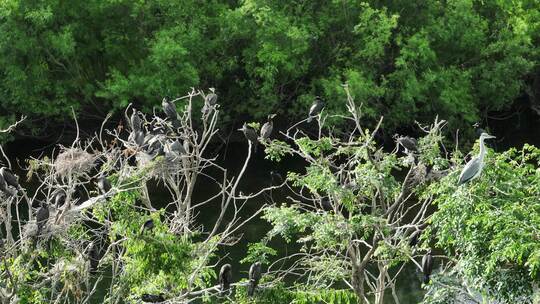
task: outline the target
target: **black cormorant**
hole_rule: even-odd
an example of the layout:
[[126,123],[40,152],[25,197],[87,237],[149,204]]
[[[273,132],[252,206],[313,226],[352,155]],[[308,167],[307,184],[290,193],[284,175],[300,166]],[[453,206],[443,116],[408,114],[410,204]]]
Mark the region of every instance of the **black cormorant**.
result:
[[12,189],[9,187],[8,186],[2,175],[0,175],[0,191],[5,193],[6,195],[10,196],[14,196],[16,195],[16,191],[13,189]]
[[217,104],[217,101],[218,97],[216,93],[215,95],[215,89],[211,88],[211,93],[207,95],[206,94],[205,100],[205,104],[211,106],[213,106]]
[[19,185],[17,177],[7,168],[6,167],[2,167],[1,169],[0,167],[0,176],[1,174],[7,184],[8,185],[14,187],[15,189],[19,189]]
[[138,114],[137,110],[133,108],[133,112],[130,118],[130,122],[132,129],[132,131],[137,132],[142,130],[142,121]]
[[87,255],[88,255],[90,269],[89,269],[92,274],[96,272],[98,268],[100,260],[101,250],[99,243],[94,241],[95,242],[90,242]]
[[47,222],[49,218],[49,211],[48,204],[44,203],[42,203],[40,207],[37,211],[36,214],[36,221],[38,229],[38,235],[39,235],[43,227]]
[[248,296],[253,296],[255,290],[260,280],[262,275],[261,272],[261,263],[259,262],[255,262],[257,263],[252,264],[249,271],[249,281],[248,292]]
[[255,153],[257,150],[257,148],[258,138],[256,130],[252,127],[244,123],[242,128],[238,129],[238,130],[243,132],[247,140],[248,139],[253,144]]
[[165,301],[165,298],[160,294],[161,295],[147,294],[143,294],[141,295],[141,299],[143,302],[152,303],[160,303]]
[[397,140],[398,144],[402,145],[407,151],[413,152],[417,152],[418,150],[418,143],[416,139],[408,136],[400,136],[402,137],[397,137]]
[[274,186],[281,185],[283,182],[283,178],[279,172],[272,170],[270,171],[271,185]]
[[135,143],[137,146],[142,147],[144,144],[145,139],[145,135],[143,131],[141,130],[137,131],[132,131],[129,136],[128,141]]
[[433,258],[431,249],[428,249],[427,253],[423,256],[422,261],[422,271],[424,275],[424,282],[426,285],[429,281],[433,266]]
[[176,108],[174,104],[166,97],[165,97],[162,102],[162,107],[164,112],[167,116],[168,118],[172,120],[178,120]]
[[232,267],[230,264],[226,264],[221,267],[219,275],[220,293],[222,295],[231,288],[230,287],[230,286],[232,282]]
[[154,223],[152,219],[148,219],[150,220],[145,221],[141,227],[140,231],[140,235],[143,235],[146,230],[152,230],[154,227]]
[[270,136],[273,130],[273,120],[272,120],[275,116],[275,114],[270,114],[272,115],[269,115],[266,123],[261,127],[260,136],[260,137],[262,141],[266,141]]
[[97,178],[97,186],[101,192],[102,194],[106,193],[111,190],[112,187],[110,182],[105,176],[101,176]]
[[314,117],[315,117],[320,114],[325,105],[325,104],[319,96],[316,96],[314,101],[309,110],[309,112],[307,122],[310,123]]
[[179,141],[177,138],[175,141],[170,144],[170,150],[179,154],[180,155],[187,154],[187,152],[184,147]]
[[63,205],[64,205],[66,198],[66,192],[62,189],[58,189],[60,190],[57,190],[54,196],[54,200],[55,204],[56,207],[60,207]]

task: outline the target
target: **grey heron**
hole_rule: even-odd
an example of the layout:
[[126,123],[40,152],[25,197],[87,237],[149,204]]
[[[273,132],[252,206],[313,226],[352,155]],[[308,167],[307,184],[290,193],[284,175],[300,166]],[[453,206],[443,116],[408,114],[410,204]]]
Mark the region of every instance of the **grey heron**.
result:
[[484,132],[480,136],[479,141],[480,139],[480,151],[478,155],[474,157],[466,164],[461,173],[459,178],[458,185],[461,185],[468,182],[473,179],[477,178],[481,174],[484,164],[484,159],[486,152],[486,148],[484,143],[485,139],[497,138]]
[[232,267],[230,264],[226,264],[221,267],[219,275],[220,293],[220,295],[222,295],[231,288],[230,287],[230,286],[232,282]]
[[422,271],[424,275],[424,282],[426,285],[429,281],[433,266],[433,261],[432,250],[428,249],[427,253],[423,256],[422,261]]
[[260,137],[262,141],[266,141],[270,136],[273,130],[273,118],[277,115],[275,114],[269,114],[268,117],[267,122],[261,127],[260,136]]
[[323,108],[324,108],[325,104],[319,96],[316,96],[315,100],[314,101],[309,110],[309,112],[307,122],[310,123],[315,116],[319,115]]
[[248,296],[253,296],[255,290],[262,276],[261,271],[261,263],[259,262],[255,262],[257,263],[252,264],[249,271],[249,281],[248,292]]
[[256,130],[252,127],[244,123],[242,128],[238,129],[238,130],[243,132],[245,137],[251,142],[253,143],[255,153],[257,150],[257,148],[258,138]]

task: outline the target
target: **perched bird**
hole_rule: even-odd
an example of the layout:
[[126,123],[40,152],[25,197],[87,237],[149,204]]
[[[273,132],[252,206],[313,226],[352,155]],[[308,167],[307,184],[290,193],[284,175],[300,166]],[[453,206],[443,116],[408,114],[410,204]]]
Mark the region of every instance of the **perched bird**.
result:
[[131,114],[130,121],[132,131],[137,132],[142,130],[142,121],[136,109],[133,109],[132,116]]
[[325,104],[319,96],[316,96],[314,101],[309,110],[309,112],[307,122],[310,123],[314,117],[315,117],[320,114],[325,105]]
[[141,295],[141,299],[143,302],[152,303],[158,303],[165,302],[165,299],[162,294],[158,295],[150,294],[143,294]]
[[181,125],[179,121],[178,120],[178,115],[176,110],[176,106],[168,99],[170,98],[165,97],[162,102],[162,106],[163,110],[168,118],[172,121],[173,126],[178,129]]
[[164,155],[164,147],[163,143],[166,139],[165,135],[159,134],[155,134],[157,135],[152,135],[148,138],[147,143],[147,152],[154,155],[154,157],[160,155]]
[[210,88],[211,93],[205,96],[204,105],[201,111],[203,114],[203,116],[207,116],[210,113],[217,103],[218,96],[215,94],[215,90],[214,88]]
[[101,176],[97,178],[97,186],[101,192],[102,194],[106,193],[111,190],[112,187],[110,182],[105,176]]
[[254,150],[256,153],[257,149],[258,138],[256,130],[252,127],[244,123],[242,128],[238,129],[238,130],[243,132],[245,137],[254,145]]
[[324,211],[334,211],[334,208],[331,201],[330,202],[330,198],[326,196],[325,196],[321,198],[320,203],[321,206]]
[[273,119],[275,116],[275,114],[270,114],[268,117],[267,121],[261,128],[260,135],[261,141],[266,141],[270,136],[273,130]]
[[257,263],[252,264],[249,271],[249,281],[248,292],[248,296],[253,296],[255,290],[260,280],[262,275],[261,272],[261,263],[259,262],[255,262]]
[[272,170],[270,172],[271,185],[274,186],[276,186],[282,184],[283,182],[283,178],[279,172]]
[[187,152],[184,147],[179,141],[177,138],[175,141],[170,144],[170,150],[173,152],[175,152],[181,155],[186,154],[187,154]]
[[480,137],[482,133],[487,133],[484,129],[480,127],[480,123],[478,122],[477,122],[472,126],[474,127],[476,136]]
[[140,235],[143,235],[146,230],[152,230],[154,227],[154,223],[152,219],[148,219],[150,220],[145,221],[141,227],[140,231]]
[[89,259],[90,273],[94,273],[97,271],[99,264],[101,251],[98,242],[90,242],[87,253],[88,259]]
[[216,93],[215,95],[215,90],[214,88],[210,88],[211,93],[205,96],[205,103],[206,105],[213,106],[217,104],[217,101],[218,97]]
[[417,152],[418,150],[418,143],[416,139],[408,136],[400,136],[402,137],[397,137],[397,142],[407,150],[405,151],[412,152]]
[[9,187],[8,186],[3,176],[1,174],[0,177],[0,191],[5,193],[6,195],[11,196],[15,196],[17,191]]
[[66,192],[62,189],[58,189],[60,190],[56,191],[55,195],[53,196],[56,207],[60,207],[63,205],[64,205],[66,198]]
[[1,169],[0,167],[0,174],[4,179],[8,186],[11,186],[15,188],[15,189],[19,189],[20,186],[19,185],[17,177],[7,168],[6,167],[2,167]]
[[141,130],[137,130],[139,131],[132,131],[129,136],[128,141],[135,143],[137,146],[142,147],[144,144],[145,139],[145,135],[143,131]]
[[168,118],[172,120],[178,120],[176,108],[174,104],[170,101],[168,97],[165,97],[162,101],[162,107],[164,112],[167,116]]
[[232,267],[230,264],[226,264],[221,267],[219,275],[220,293],[220,295],[222,295],[231,288],[230,287],[230,286],[232,282]]
[[419,236],[421,235],[421,231],[419,230],[414,232],[413,232],[409,239],[408,245],[411,247],[413,247],[417,245],[418,244]]
[[46,203],[42,203],[40,209],[39,207],[36,213],[36,220],[38,231],[38,235],[39,235],[43,227],[47,222],[49,218],[49,209],[47,204]]
[[480,151],[478,155],[473,158],[466,164],[461,173],[458,181],[458,185],[461,185],[473,179],[477,178],[481,174],[484,164],[484,159],[486,152],[486,148],[484,142],[485,139],[497,138],[493,136],[486,133],[482,133],[480,136]]
[[429,281],[433,266],[433,258],[431,249],[428,249],[427,253],[423,256],[422,261],[422,271],[424,275],[424,282],[426,285]]

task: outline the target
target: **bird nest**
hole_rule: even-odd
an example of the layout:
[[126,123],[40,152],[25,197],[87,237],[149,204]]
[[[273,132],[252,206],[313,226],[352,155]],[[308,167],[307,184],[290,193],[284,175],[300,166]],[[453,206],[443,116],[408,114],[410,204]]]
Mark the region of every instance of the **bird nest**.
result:
[[160,156],[155,158],[144,152],[137,153],[137,160],[138,164],[143,170],[146,176],[153,178],[164,178],[173,175],[181,173],[184,168],[186,161],[182,156],[172,157],[164,156]]
[[86,173],[94,167],[96,158],[95,155],[89,153],[81,149],[77,148],[68,148],[61,152],[58,156],[53,164],[56,171],[59,175],[64,176],[71,173],[82,174]]

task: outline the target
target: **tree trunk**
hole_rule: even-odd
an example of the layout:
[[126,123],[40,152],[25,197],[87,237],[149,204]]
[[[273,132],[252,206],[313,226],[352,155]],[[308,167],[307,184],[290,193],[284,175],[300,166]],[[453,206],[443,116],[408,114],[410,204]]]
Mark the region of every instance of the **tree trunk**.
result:
[[351,283],[353,287],[355,293],[361,302],[359,303],[368,303],[368,301],[365,294],[364,283],[364,268],[359,266],[356,262],[352,262],[352,266]]

